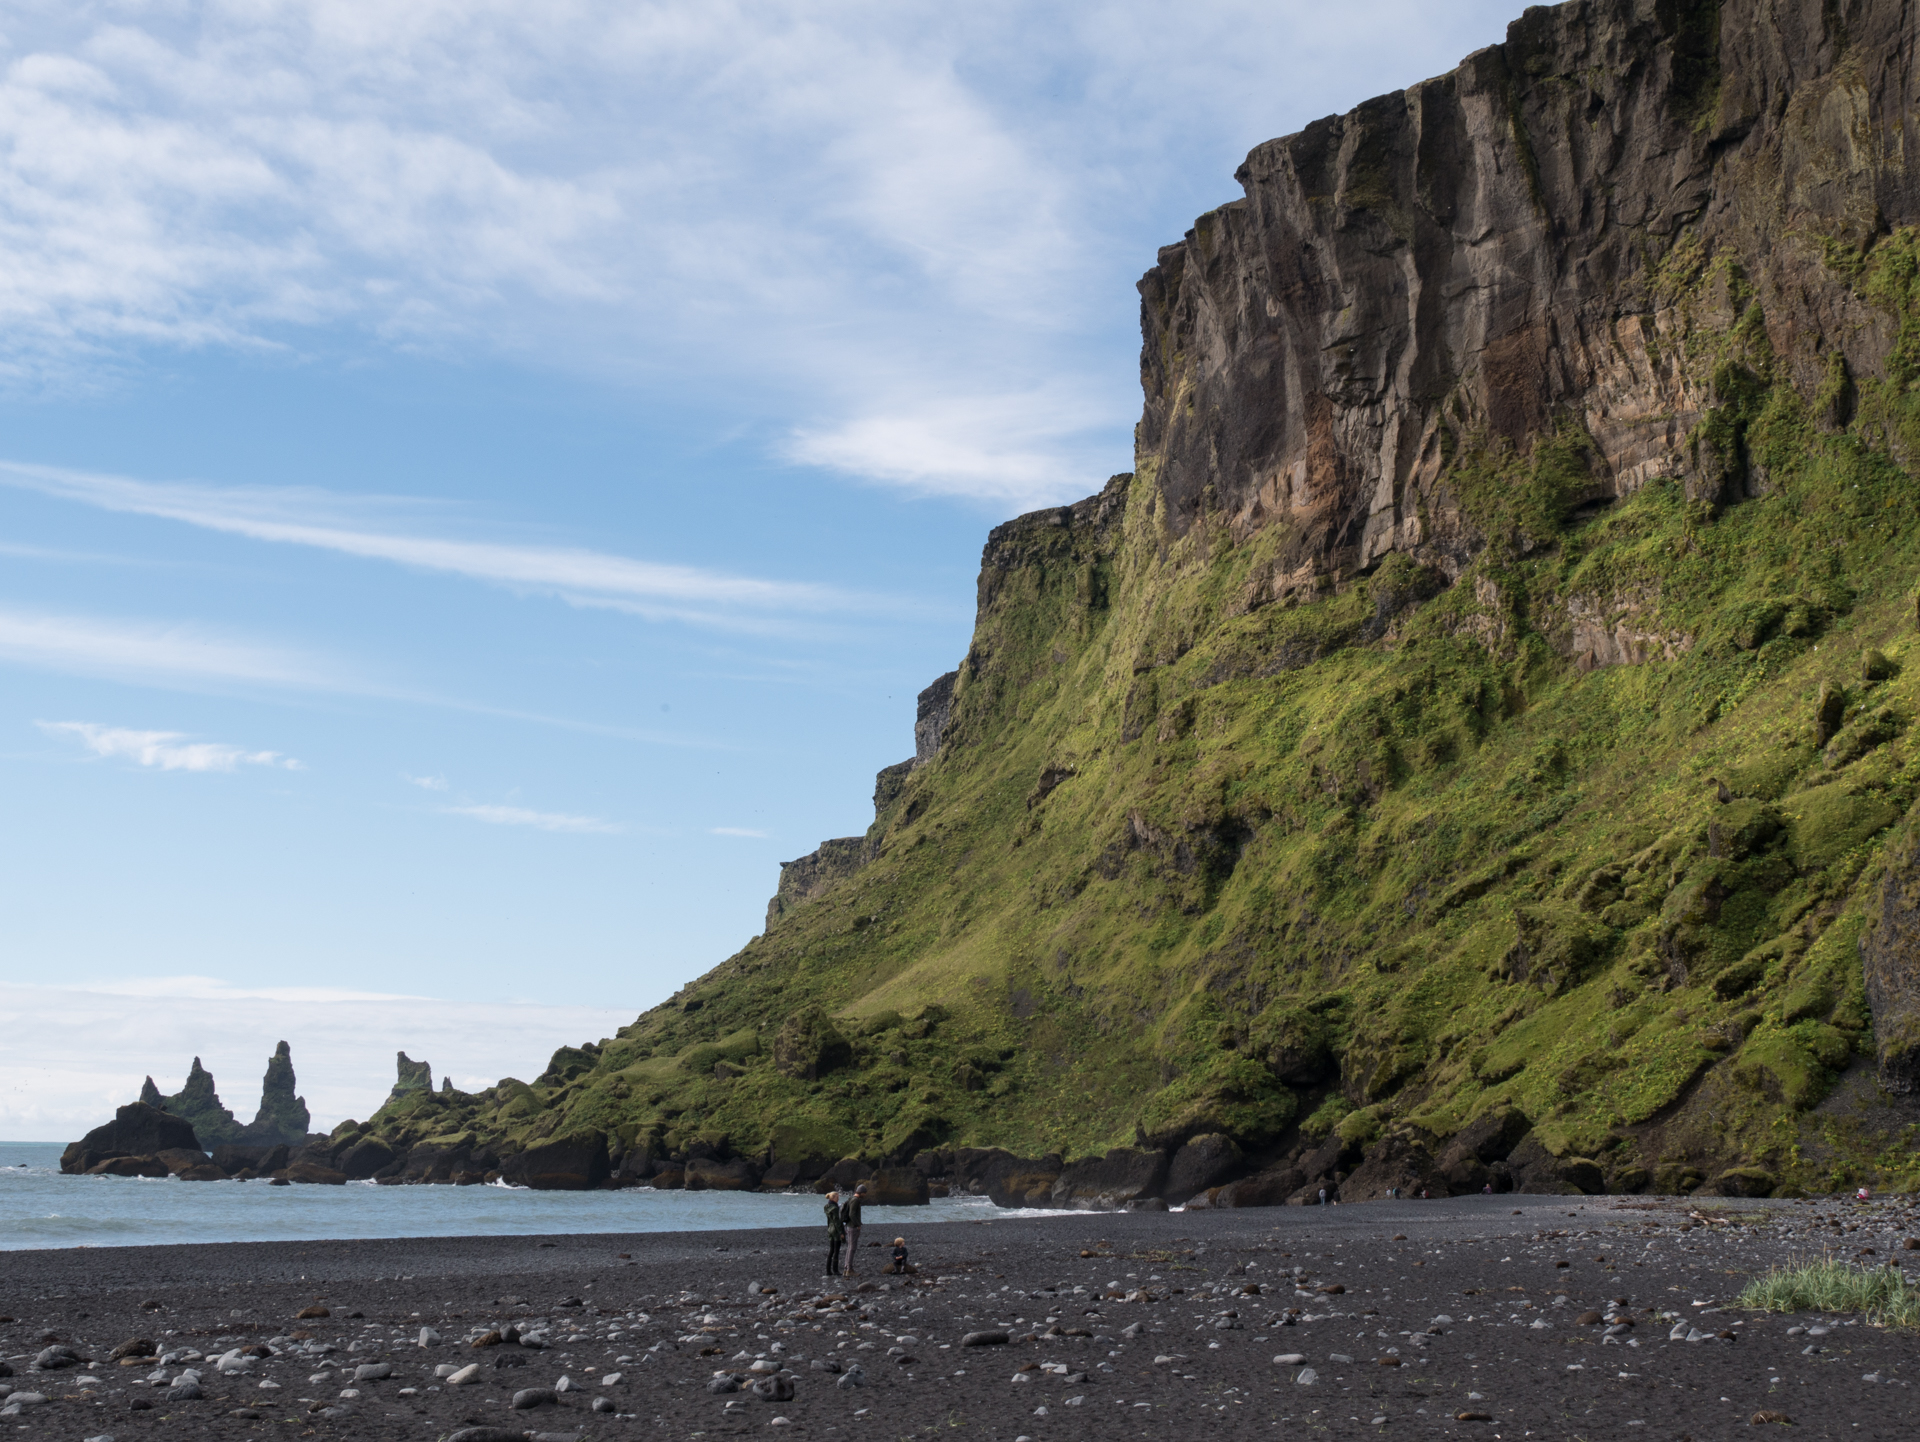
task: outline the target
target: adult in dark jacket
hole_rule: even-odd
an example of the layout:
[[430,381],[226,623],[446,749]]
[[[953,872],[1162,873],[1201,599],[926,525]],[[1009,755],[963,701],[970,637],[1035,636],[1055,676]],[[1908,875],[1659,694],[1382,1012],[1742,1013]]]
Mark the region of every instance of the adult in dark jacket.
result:
[[863,1220],[862,1212],[867,1184],[861,1183],[856,1186],[852,1195],[842,1207],[842,1219],[846,1229],[847,1242],[845,1275],[851,1276],[856,1274]]
[[824,1210],[827,1227],[828,1249],[826,1275],[839,1275],[841,1251],[847,1234],[842,1215],[839,1191],[828,1192]]

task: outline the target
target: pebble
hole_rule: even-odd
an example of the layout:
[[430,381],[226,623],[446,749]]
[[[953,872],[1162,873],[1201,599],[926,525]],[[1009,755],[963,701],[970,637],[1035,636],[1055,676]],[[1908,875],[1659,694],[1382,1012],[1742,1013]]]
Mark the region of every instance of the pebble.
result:
[[1304,1367],[1295,1375],[1294,1382],[1298,1385],[1313,1385],[1317,1380],[1317,1372],[1312,1367]]
[[342,1400],[357,1400],[361,1395],[360,1391],[356,1388],[349,1387],[341,1390],[338,1395]]
[[623,1373],[613,1372],[603,1376],[600,1381],[601,1387],[609,1387],[619,1385],[623,1380]]
[[471,1384],[480,1380],[481,1364],[473,1363],[448,1372],[445,1379],[448,1386],[457,1386]]
[[591,1404],[591,1411],[598,1413],[611,1413],[615,1411],[615,1405],[610,1398],[603,1397],[596,1397]]
[[353,1379],[356,1383],[390,1378],[394,1372],[390,1363],[368,1363],[356,1367]]
[[549,1388],[529,1388],[515,1392],[509,1404],[512,1410],[528,1410],[539,1406],[556,1404],[558,1399],[555,1389]]
[[1307,1360],[1304,1354],[1298,1353],[1284,1353],[1274,1356],[1273,1361],[1274,1365],[1287,1366],[1299,1366],[1304,1364]]
[[431,1327],[423,1326],[418,1333],[417,1345],[423,1348],[439,1345],[442,1339],[439,1333]]

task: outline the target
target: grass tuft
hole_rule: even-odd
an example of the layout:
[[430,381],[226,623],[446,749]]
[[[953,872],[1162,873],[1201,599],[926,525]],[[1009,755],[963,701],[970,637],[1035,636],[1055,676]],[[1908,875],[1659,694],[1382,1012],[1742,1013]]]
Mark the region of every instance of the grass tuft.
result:
[[1902,1273],[1893,1267],[1871,1269],[1827,1257],[1776,1268],[1748,1285],[1737,1301],[1741,1307],[1774,1312],[1863,1312],[1871,1325],[1920,1329],[1920,1292],[1908,1287]]

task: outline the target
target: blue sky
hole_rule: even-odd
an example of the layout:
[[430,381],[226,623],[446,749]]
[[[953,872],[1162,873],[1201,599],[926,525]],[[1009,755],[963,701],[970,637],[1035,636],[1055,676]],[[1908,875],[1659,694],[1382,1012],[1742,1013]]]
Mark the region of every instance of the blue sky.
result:
[[781,862],[868,824],[873,771],[910,754],[914,693],[964,654],[980,543],[999,519],[1088,493],[1128,465],[1138,398],[1137,276],[1202,212],[1239,194],[1231,173],[1252,144],[1448,67],[1501,36],[1511,3],[1091,5],[457,3],[337,0],[20,0],[0,7],[0,757],[9,823],[0,833],[0,992],[17,1023],[0,1066],[0,1136],[68,1140],[153,1075],[171,1089],[201,1053],[238,1110],[283,1035],[321,1122],[377,1106],[400,1046],[471,1086],[538,1072],[554,1045],[605,1035],[757,932]]

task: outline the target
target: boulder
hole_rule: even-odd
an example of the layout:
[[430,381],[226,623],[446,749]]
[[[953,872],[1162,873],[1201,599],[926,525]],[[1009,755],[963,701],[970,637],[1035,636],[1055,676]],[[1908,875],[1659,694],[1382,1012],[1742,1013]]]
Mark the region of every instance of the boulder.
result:
[[301,1184],[344,1185],[349,1179],[342,1172],[315,1162],[301,1160],[293,1162],[289,1167],[276,1171],[273,1175],[275,1180]]
[[851,1046],[826,1014],[818,1008],[808,1008],[790,1017],[776,1035],[773,1046],[773,1058],[776,1069],[786,1076],[812,1081],[850,1063],[852,1059]]
[[1133,1200],[1158,1194],[1168,1174],[1168,1159],[1163,1151],[1123,1147],[1111,1149],[1102,1157],[1079,1160],[1062,1169],[1050,1190],[1050,1205],[1080,1209],[1116,1209]]
[[670,1162],[663,1162],[655,1168],[649,1180],[652,1186],[657,1189],[682,1189],[685,1183],[685,1173],[682,1165]]
[[860,1181],[868,1180],[873,1169],[868,1163],[857,1157],[848,1156],[843,1158],[825,1171],[814,1182],[813,1189],[818,1195],[837,1190],[847,1190]]
[[723,1161],[708,1159],[692,1159],[685,1166],[684,1187],[688,1190],[707,1190],[740,1191],[756,1189],[760,1181],[760,1169],[748,1159],[737,1159]]
[[249,1169],[256,1174],[267,1174],[287,1166],[291,1160],[288,1147],[284,1144],[240,1144],[226,1143],[214,1148],[212,1163],[230,1176]]
[[[1512,1177],[1512,1190],[1519,1193],[1554,1195],[1596,1194],[1604,1189],[1604,1176],[1591,1160],[1576,1158],[1561,1159],[1553,1156],[1536,1137],[1528,1135],[1505,1160]],[[1593,1186],[1590,1194],[1587,1184]]]
[[128,1177],[163,1178],[171,1175],[170,1168],[156,1156],[125,1156],[105,1159],[97,1162],[87,1168],[86,1174]]
[[1450,1175],[1458,1168],[1467,1167],[1466,1175],[1471,1176],[1470,1162],[1483,1166],[1506,1159],[1531,1129],[1531,1122],[1519,1109],[1509,1106],[1496,1106],[1472,1120],[1448,1141],[1439,1158],[1439,1168]]
[[1358,1166],[1341,1184],[1342,1201],[1357,1202],[1383,1199],[1396,1190],[1401,1197],[1417,1197],[1424,1191],[1435,1197],[1448,1197],[1451,1193],[1429,1150],[1418,1137],[1397,1133],[1379,1139],[1367,1148]]
[[539,1190],[584,1190],[596,1188],[611,1175],[605,1132],[594,1130],[571,1134],[536,1146],[502,1161],[499,1171],[509,1184]]
[[[95,1162],[118,1156],[152,1156],[171,1148],[201,1150],[199,1141],[190,1122],[144,1103],[134,1102],[117,1110],[113,1121],[95,1129],[67,1148],[62,1157],[62,1171],[69,1173],[83,1172]],[[84,1165],[80,1164],[83,1157],[92,1158]]]
[[184,1172],[209,1165],[210,1160],[207,1154],[197,1149],[183,1148],[169,1148],[159,1152],[155,1155],[168,1169],[170,1173],[177,1176]]
[[1055,1156],[1026,1164],[1025,1168],[1005,1170],[988,1182],[987,1193],[995,1205],[1008,1208],[1029,1207],[1046,1207],[1052,1205],[1053,1189],[1060,1177],[1062,1169],[1059,1158]]
[[877,1206],[912,1206],[929,1204],[929,1185],[925,1174],[916,1167],[889,1167],[878,1169],[868,1181],[867,1204]]
[[383,1138],[370,1134],[363,1134],[349,1143],[344,1150],[336,1154],[337,1169],[353,1180],[369,1179],[401,1158],[402,1154]]
[[228,1174],[207,1160],[199,1164],[185,1167],[172,1173],[178,1180],[193,1182],[222,1181],[228,1179]]
[[[1286,1204],[1290,1196],[1300,1188],[1304,1179],[1298,1166],[1281,1166],[1220,1186],[1200,1195],[1213,1207],[1234,1208],[1281,1206]],[[1190,1199],[1186,1205],[1193,1207],[1196,1200]]]
[[1178,1205],[1193,1196],[1222,1184],[1244,1169],[1245,1163],[1241,1150],[1231,1138],[1216,1132],[1193,1137],[1175,1153],[1169,1163],[1165,1182],[1159,1193],[1171,1204]]

